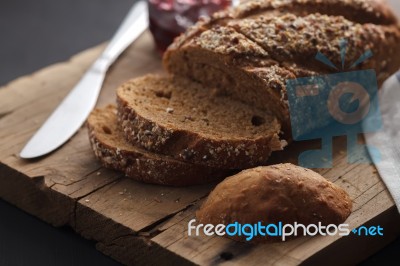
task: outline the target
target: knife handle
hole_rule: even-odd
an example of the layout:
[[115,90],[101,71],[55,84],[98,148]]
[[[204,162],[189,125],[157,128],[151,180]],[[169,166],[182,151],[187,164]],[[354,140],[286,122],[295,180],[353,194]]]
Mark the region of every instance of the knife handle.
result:
[[122,23],[101,55],[95,62],[90,70],[97,71],[101,73],[106,72],[111,65],[126,48],[148,27],[148,18],[147,1],[141,0],[134,4],[124,19]]

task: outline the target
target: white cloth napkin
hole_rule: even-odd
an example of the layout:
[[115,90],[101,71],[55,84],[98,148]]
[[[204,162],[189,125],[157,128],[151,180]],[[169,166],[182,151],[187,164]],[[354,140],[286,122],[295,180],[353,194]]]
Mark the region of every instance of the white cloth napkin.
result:
[[[379,150],[381,157],[380,159],[376,157],[372,156],[372,159],[381,177],[393,198],[400,213],[400,71],[386,81],[379,92],[379,98],[383,128],[379,131],[375,133],[369,133],[365,135],[367,144],[374,146]],[[369,149],[370,155],[373,149]],[[366,119],[365,123],[371,122]]]

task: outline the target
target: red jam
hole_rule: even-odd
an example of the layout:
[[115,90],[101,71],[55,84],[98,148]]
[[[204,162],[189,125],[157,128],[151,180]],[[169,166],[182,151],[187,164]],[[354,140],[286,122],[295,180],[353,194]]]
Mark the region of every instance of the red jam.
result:
[[217,11],[225,8],[231,5],[231,0],[149,0],[149,10],[150,24],[149,28],[152,33],[158,50],[162,53],[177,36],[191,26],[202,16],[208,16]]

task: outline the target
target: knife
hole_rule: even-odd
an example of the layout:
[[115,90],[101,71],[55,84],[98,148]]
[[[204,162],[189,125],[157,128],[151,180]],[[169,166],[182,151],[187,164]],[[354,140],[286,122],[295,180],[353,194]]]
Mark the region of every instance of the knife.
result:
[[96,104],[107,70],[124,50],[146,30],[148,26],[148,11],[146,1],[141,0],[134,4],[126,17],[106,48],[100,56],[87,71],[82,78],[36,133],[29,141],[20,153],[20,157],[27,159],[39,157],[52,152],[63,144],[75,134],[77,130],[81,127]]

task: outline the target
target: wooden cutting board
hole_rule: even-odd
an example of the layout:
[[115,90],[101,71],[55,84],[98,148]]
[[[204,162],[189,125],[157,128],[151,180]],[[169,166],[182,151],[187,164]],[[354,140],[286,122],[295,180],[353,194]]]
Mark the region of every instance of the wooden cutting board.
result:
[[[361,261],[394,239],[399,233],[399,217],[389,194],[373,165],[346,164],[345,139],[335,139],[335,168],[318,171],[327,178],[345,189],[351,196],[354,203],[353,212],[347,221],[353,228],[364,224],[381,225],[384,229],[384,237],[305,237],[284,243],[257,245],[242,244],[220,237],[187,237],[187,221],[194,217],[194,212],[215,184],[182,188],[176,188],[143,184],[124,178],[121,174],[102,168],[90,149],[86,128],[82,128],[66,145],[50,155],[39,159],[28,161],[17,158],[23,146],[78,80],[105,46],[99,46],[78,54],[67,62],[56,64],[12,82],[0,90],[0,197],[54,226],[68,225],[84,237],[96,241],[99,250],[125,264],[204,264],[266,265],[325,264],[351,264]],[[108,73],[98,105],[102,106],[115,102],[115,88],[124,81],[148,73],[162,72],[160,59],[154,52],[150,34],[146,33],[125,52]],[[276,154],[271,161],[286,162],[296,162],[298,151],[317,145],[312,142],[294,143],[285,151]]]

